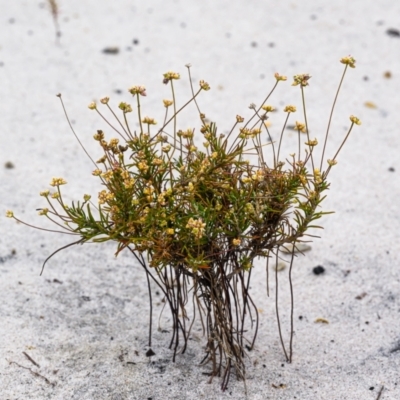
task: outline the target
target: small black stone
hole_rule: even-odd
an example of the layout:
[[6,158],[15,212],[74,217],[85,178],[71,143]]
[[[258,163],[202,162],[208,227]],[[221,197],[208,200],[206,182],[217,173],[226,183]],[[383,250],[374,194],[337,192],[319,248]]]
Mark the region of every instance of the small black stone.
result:
[[149,357],[150,357],[156,354],[155,353],[151,348],[148,350],[147,349],[146,356]]
[[7,161],[4,166],[5,166],[6,169],[11,169],[15,168],[14,164],[10,161]]
[[324,267],[319,265],[320,266],[317,266],[313,268],[313,272],[315,275],[319,275],[324,273],[325,272],[325,268]]
[[133,39],[133,43],[134,45],[138,45],[139,44],[139,40],[137,39]]
[[374,390],[374,387],[370,387],[369,390],[372,390],[370,391]]
[[107,47],[105,48],[101,51],[105,54],[115,55],[119,53],[119,51],[120,51],[118,47]]
[[389,28],[386,32],[389,36],[394,37],[399,37],[400,39],[400,31],[396,29],[392,28]]
[[390,168],[389,166],[388,171],[393,172],[395,172],[395,168],[391,167]]
[[303,316],[301,314],[299,317],[299,320],[302,320],[303,318]]

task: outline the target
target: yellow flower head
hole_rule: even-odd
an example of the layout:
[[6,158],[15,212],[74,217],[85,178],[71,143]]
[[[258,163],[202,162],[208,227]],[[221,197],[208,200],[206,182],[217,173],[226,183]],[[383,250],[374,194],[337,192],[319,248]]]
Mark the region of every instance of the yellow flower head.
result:
[[106,202],[112,201],[114,198],[114,194],[110,192],[105,191],[107,190],[102,190],[98,195],[98,200],[99,204],[103,204]]
[[352,57],[350,56],[346,56],[348,57],[344,57],[339,61],[343,64],[347,65],[352,68],[355,68],[355,64],[356,60]]
[[271,112],[275,111],[275,108],[271,105],[266,105],[262,106],[262,109],[267,112]]
[[44,190],[46,191],[41,191],[40,194],[40,196],[47,197],[48,197],[49,193],[50,193],[49,190]]
[[128,91],[133,95],[137,95],[146,96],[146,88],[143,86],[134,86],[128,89]]
[[299,132],[305,133],[306,131],[306,126],[305,124],[298,121],[296,121],[294,128],[294,130],[301,131]]
[[164,78],[163,82],[166,84],[167,83],[171,80],[176,80],[180,79],[180,74],[175,72],[169,71],[168,72],[163,74]]
[[284,112],[289,112],[287,113],[291,112],[290,113],[296,112],[296,107],[292,105],[288,105],[284,108]]
[[145,117],[142,121],[144,123],[150,125],[156,125],[157,123],[154,119],[149,117]]
[[14,215],[13,211],[9,210],[7,210],[6,213],[6,217],[9,218],[13,218],[14,216]]
[[274,75],[277,81],[286,81],[287,79],[287,77],[279,74],[280,73],[275,73]]
[[360,122],[359,118],[356,117],[352,115],[350,117],[350,121],[355,124],[357,125],[361,125],[361,120]]
[[170,106],[174,103],[172,102],[174,101],[165,99],[163,101],[164,107],[168,108]]
[[233,246],[239,246],[241,243],[241,239],[237,238],[238,239],[233,239],[232,242]]
[[52,178],[52,181],[50,182],[50,186],[54,186],[52,187],[63,185],[68,183],[62,178]]
[[93,135],[93,138],[97,141],[105,140],[104,139],[105,135],[103,134],[105,133],[101,130],[97,130],[97,133]]
[[200,218],[197,220],[190,218],[186,226],[186,228],[190,228],[192,231],[192,232],[197,239],[199,239],[203,236],[205,229],[206,224],[204,223],[203,222],[201,218]]
[[132,112],[132,108],[130,104],[123,102],[122,101],[119,105],[119,108],[125,113],[127,113]]
[[308,82],[311,77],[309,74],[300,74],[294,76],[294,81],[291,86],[295,86],[300,85],[303,87],[308,86]]
[[304,143],[307,145],[311,147],[313,147],[317,145],[318,144],[318,140],[315,138],[314,140],[310,140]]
[[199,84],[201,88],[202,89],[206,91],[210,90],[210,87],[208,83],[203,80],[201,80]]

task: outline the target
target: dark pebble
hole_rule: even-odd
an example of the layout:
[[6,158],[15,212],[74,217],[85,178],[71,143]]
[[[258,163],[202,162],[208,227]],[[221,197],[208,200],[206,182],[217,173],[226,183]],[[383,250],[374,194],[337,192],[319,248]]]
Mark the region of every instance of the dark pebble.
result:
[[147,349],[146,356],[149,357],[150,357],[156,354],[155,353],[151,348],[148,350]]
[[400,37],[400,31],[396,29],[392,28],[389,28],[386,32],[389,36],[394,37]]
[[315,275],[319,275],[324,273],[325,272],[325,268],[324,267],[319,265],[320,266],[317,266],[313,268],[313,272]]
[[14,164],[10,161],[7,161],[5,164],[5,168],[7,169],[11,169],[15,168]]
[[102,52],[105,54],[110,54],[115,55],[119,53],[119,51],[120,51],[118,47],[107,47],[102,50]]
[[395,172],[395,169],[393,167],[390,167],[389,166],[388,171],[393,172]]

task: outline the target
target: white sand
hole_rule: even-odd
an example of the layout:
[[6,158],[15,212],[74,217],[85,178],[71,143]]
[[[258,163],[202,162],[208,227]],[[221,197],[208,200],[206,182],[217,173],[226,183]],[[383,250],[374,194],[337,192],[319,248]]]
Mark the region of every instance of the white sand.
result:
[[[94,158],[102,155],[91,138],[96,129],[107,127],[86,105],[92,100],[109,94],[114,105],[131,99],[126,89],[135,84],[146,84],[148,96],[143,103],[144,113],[160,120],[163,111],[161,99],[171,97],[162,82],[162,73],[173,69],[185,76],[185,64],[191,62],[194,80],[206,79],[213,89],[200,99],[204,112],[226,131],[237,114],[249,115],[248,104],[260,102],[274,83],[273,72],[291,75],[307,72],[313,76],[307,91],[311,136],[322,138],[342,68],[338,60],[349,53],[357,59],[357,69],[349,71],[337,109],[328,154],[332,155],[349,126],[349,114],[356,114],[364,123],[353,132],[331,176],[333,183],[324,207],[337,213],[323,219],[322,239],[316,241],[311,252],[297,261],[294,274],[295,294],[295,351],[293,363],[286,365],[278,339],[273,298],[266,298],[264,266],[256,265],[252,292],[263,317],[256,348],[249,354],[247,387],[249,399],[376,399],[381,386],[385,388],[380,399],[400,399],[400,324],[399,245],[400,151],[400,38],[386,35],[387,28],[400,28],[400,3],[393,1],[262,1],[128,1],[60,0],[61,46],[56,45],[52,18],[48,9],[37,2],[0,0],[0,162],[1,214],[11,208],[21,219],[39,225],[43,223],[34,210],[45,205],[39,194],[54,176],[63,176],[69,183],[64,190],[68,199],[80,199],[84,192],[95,195],[99,188],[97,180],[91,177],[92,165],[73,138],[55,94],[61,92],[76,130]],[[69,249],[53,258],[39,277],[42,262],[54,249],[67,243],[70,238],[33,230],[3,218],[0,223],[0,399],[244,399],[244,384],[233,379],[226,393],[220,391],[218,378],[208,385],[205,368],[197,365],[202,357],[203,339],[195,334],[185,355],[170,363],[169,334],[154,332],[152,348],[157,355],[147,359],[148,305],[145,275],[128,253],[114,259],[114,245],[90,245]],[[269,101],[281,109],[289,102],[300,106],[299,90],[286,81]],[[286,341],[288,339],[288,297],[282,285],[282,316]],[[178,87],[180,103],[189,96],[187,81],[183,78]],[[285,116],[277,113],[270,127],[278,132]],[[102,54],[103,48],[116,45],[121,49],[118,55]],[[316,276],[311,270],[317,265],[324,265],[326,273]],[[330,324],[315,324],[316,318],[326,318]],[[291,141],[289,134],[284,151],[288,154]],[[8,160],[16,166],[11,170],[3,166]],[[366,101],[374,102],[376,109],[366,108]],[[22,352],[28,354],[40,367],[33,365]],[[383,78],[384,71],[392,72],[392,79]],[[157,304],[154,320],[156,325],[160,308]],[[183,117],[184,128],[193,123]],[[162,327],[169,328],[165,318]]]

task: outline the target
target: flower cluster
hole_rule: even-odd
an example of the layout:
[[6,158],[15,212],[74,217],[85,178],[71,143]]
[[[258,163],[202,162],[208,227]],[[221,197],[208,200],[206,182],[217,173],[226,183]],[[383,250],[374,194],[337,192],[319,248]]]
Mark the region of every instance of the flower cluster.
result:
[[308,82],[311,77],[309,74],[300,74],[294,76],[294,81],[291,86],[295,86],[299,85],[303,87],[308,86],[309,84]]
[[207,224],[203,222],[201,218],[200,218],[196,220],[192,218],[190,218],[186,226],[186,228],[189,228],[196,239],[200,239],[204,234],[206,225]]

